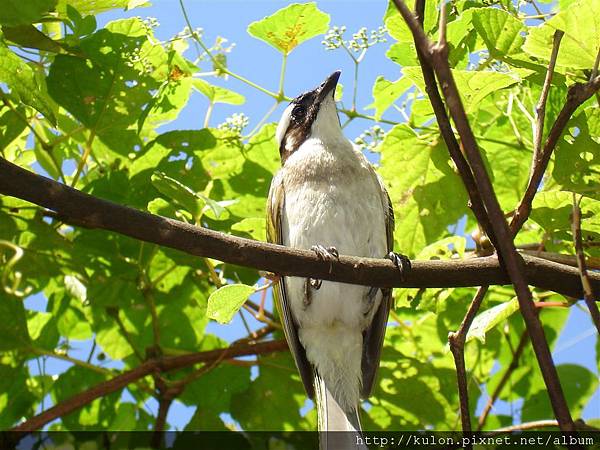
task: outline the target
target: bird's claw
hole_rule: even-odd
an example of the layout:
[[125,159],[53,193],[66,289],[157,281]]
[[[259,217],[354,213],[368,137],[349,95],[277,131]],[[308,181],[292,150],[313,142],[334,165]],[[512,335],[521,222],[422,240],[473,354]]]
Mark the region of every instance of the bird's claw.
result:
[[408,257],[404,255],[394,252],[390,252],[385,258],[390,259],[399,270],[401,274],[401,280],[404,281],[406,275],[410,272],[411,268],[411,263]]
[[310,250],[314,251],[318,258],[322,260],[330,263],[329,272],[330,273],[332,272],[333,262],[339,259],[339,253],[337,249],[332,246],[328,247],[324,247],[323,245],[318,244],[312,246]]
[[339,253],[336,248],[332,246],[328,247],[324,247],[324,246],[319,244],[311,246],[311,250],[314,251],[319,258],[325,261],[333,262],[335,260],[339,259]]

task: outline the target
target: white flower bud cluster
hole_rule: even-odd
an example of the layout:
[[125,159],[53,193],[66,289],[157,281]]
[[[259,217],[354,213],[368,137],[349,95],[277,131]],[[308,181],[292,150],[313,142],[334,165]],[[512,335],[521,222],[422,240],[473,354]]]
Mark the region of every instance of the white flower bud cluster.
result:
[[190,37],[194,36],[199,39],[203,37],[204,29],[200,27],[195,28],[194,30],[190,30],[189,26],[185,26],[183,30],[178,33],[177,33],[176,37],[182,39],[186,39]]
[[326,34],[322,43],[327,50],[333,50],[342,47],[344,47],[355,52],[361,52],[378,43],[382,43],[387,41],[386,36],[387,30],[382,26],[375,30],[367,31],[369,30],[365,27],[360,28],[357,32],[352,35],[352,39],[348,40],[344,40],[343,36],[346,31],[346,26],[334,26]]
[[362,151],[366,150],[374,152],[383,139],[385,135],[385,131],[378,125],[374,125],[374,126],[366,130],[357,137],[354,142]]
[[154,71],[154,67],[150,60],[142,55],[140,48],[135,48],[129,52],[125,52],[123,55],[126,60],[125,64],[129,67],[137,69],[140,75],[150,74]]
[[249,123],[249,117],[242,113],[235,113],[230,117],[226,118],[225,122],[222,123],[217,126],[217,130],[223,131],[233,136],[240,136],[243,130]]

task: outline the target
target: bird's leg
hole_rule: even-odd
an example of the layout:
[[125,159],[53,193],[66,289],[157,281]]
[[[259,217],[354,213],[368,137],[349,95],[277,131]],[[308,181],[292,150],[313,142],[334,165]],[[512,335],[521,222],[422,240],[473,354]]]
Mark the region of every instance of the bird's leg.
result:
[[[330,267],[329,271],[331,274],[332,268],[332,264],[334,261],[339,259],[339,253],[336,248],[332,246],[328,247],[324,247],[323,245],[318,244],[312,246],[310,250],[314,251],[318,258],[322,260],[330,262]],[[318,290],[322,284],[322,280],[310,278],[307,281],[313,289]]]
[[[386,255],[386,259],[390,259],[394,264],[400,271],[401,275],[401,279],[404,281],[405,275],[410,271],[411,267],[410,261],[407,256],[393,252],[391,252]],[[381,288],[371,287],[368,292],[366,297],[368,301],[366,306],[366,310],[365,315],[369,313],[373,305],[377,292],[381,289],[385,295],[387,288]]]
[[401,280],[404,281],[406,275],[410,272],[411,268],[411,263],[408,257],[404,255],[394,252],[390,252],[385,258],[390,259],[399,270],[401,274]]
[[304,293],[303,304],[305,310],[311,303],[312,301],[311,285],[313,280],[309,278],[308,277],[305,281],[304,286]]

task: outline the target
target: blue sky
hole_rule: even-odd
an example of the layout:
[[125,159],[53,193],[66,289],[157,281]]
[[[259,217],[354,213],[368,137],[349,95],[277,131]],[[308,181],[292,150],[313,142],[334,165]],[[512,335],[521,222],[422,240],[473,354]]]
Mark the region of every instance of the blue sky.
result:
[[[246,29],[249,23],[269,15],[290,2],[278,1],[216,0],[185,0],[192,26],[204,28],[203,40],[210,46],[218,35],[237,45],[228,56],[229,69],[273,91],[277,91],[282,56],[265,43],[248,36]],[[296,48],[288,58],[285,82],[285,94],[292,97],[319,84],[326,76],[335,70],[342,69],[341,82],[344,86],[344,99],[350,99],[354,65],[344,50],[326,51],[321,43],[321,38],[317,37]],[[560,338],[554,355],[557,363],[576,362],[597,373],[597,366],[594,349],[596,337],[587,313],[577,308],[572,308],[572,312],[564,332]],[[318,2],[319,9],[331,15],[331,26],[346,25],[349,36],[361,27],[376,29],[380,24],[388,2],[359,0],[349,1],[328,0]],[[162,40],[167,40],[186,26],[177,0],[154,0],[151,7],[124,12],[120,10],[102,14],[98,18],[99,26],[103,26],[109,21],[130,16],[155,17],[161,23],[154,33]],[[251,130],[273,103],[269,97],[237,80],[229,78],[209,81],[241,93],[247,98],[243,106],[218,105],[215,109],[210,125],[215,127],[233,113],[243,112],[252,119],[247,131]],[[382,75],[391,80],[398,79],[401,68],[385,58],[386,44],[380,44],[370,49],[360,68],[357,111],[369,114],[374,112],[362,109],[371,102],[371,87],[377,76]],[[164,131],[172,129],[201,129],[208,101],[196,92],[177,120],[162,127]],[[241,321],[238,317],[231,325],[225,326],[209,324],[209,331],[230,340],[246,335]],[[169,413],[168,421],[177,428],[183,428],[193,413],[193,409],[175,402]],[[347,136],[353,139],[374,123],[357,118],[346,129]],[[584,418],[600,417],[600,397],[597,392],[585,411]],[[46,368],[49,373],[60,373],[69,366],[61,362],[49,361]],[[43,300],[38,296],[27,303],[37,309],[43,306]],[[401,114],[391,109],[385,117],[401,122]],[[90,343],[81,343],[79,357],[86,358]],[[271,117],[271,121],[276,121],[285,107],[282,103]],[[149,401],[147,407],[154,415],[157,410],[156,402]],[[498,411],[509,412],[511,406],[499,404]],[[193,60],[196,52],[190,47],[188,57]],[[32,362],[32,372],[37,373],[36,363]],[[211,69],[205,62],[202,71]],[[345,106],[350,107],[349,101],[345,101]]]

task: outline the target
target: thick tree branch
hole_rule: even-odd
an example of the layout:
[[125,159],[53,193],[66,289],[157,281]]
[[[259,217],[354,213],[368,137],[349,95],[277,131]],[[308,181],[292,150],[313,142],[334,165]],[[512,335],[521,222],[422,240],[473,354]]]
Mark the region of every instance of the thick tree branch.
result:
[[51,421],[70,413],[99,398],[122,389],[132,382],[158,371],[166,372],[190,366],[199,363],[206,363],[234,358],[241,356],[264,354],[280,351],[287,349],[287,343],[283,340],[277,340],[248,345],[238,345],[227,348],[172,357],[167,357],[149,360],[137,367],[105,382],[99,384],[60,403],[14,427],[9,431],[20,432],[32,432],[38,430]]
[[[175,249],[197,256],[209,257],[232,263],[285,275],[307,277],[380,287],[433,288],[508,284],[510,280],[501,268],[495,256],[446,261],[413,261],[411,270],[402,281],[394,264],[390,260],[341,256],[339,261],[330,264],[319,259],[314,252],[265,243],[233,236],[154,215],[94,197],[21,168],[0,158],[0,194],[10,195],[55,211],[61,219],[71,223],[115,232],[148,242]],[[583,294],[578,272],[575,268],[523,254],[525,265],[524,274],[531,285],[580,299]],[[600,274],[590,273],[590,280],[595,289],[600,290]]]
[[544,331],[537,315],[527,283],[523,275],[524,265],[515,248],[511,233],[495,194],[472,131],[448,62],[448,49],[446,45],[438,45],[431,43],[418,23],[415,17],[402,0],[394,0],[395,4],[410,28],[413,34],[417,48],[426,56],[436,75],[443,92],[446,103],[459,135],[475,180],[497,240],[497,249],[516,292],[522,315],[525,321],[544,380],[547,387],[554,413],[563,431],[574,431],[575,429],[546,339]]

